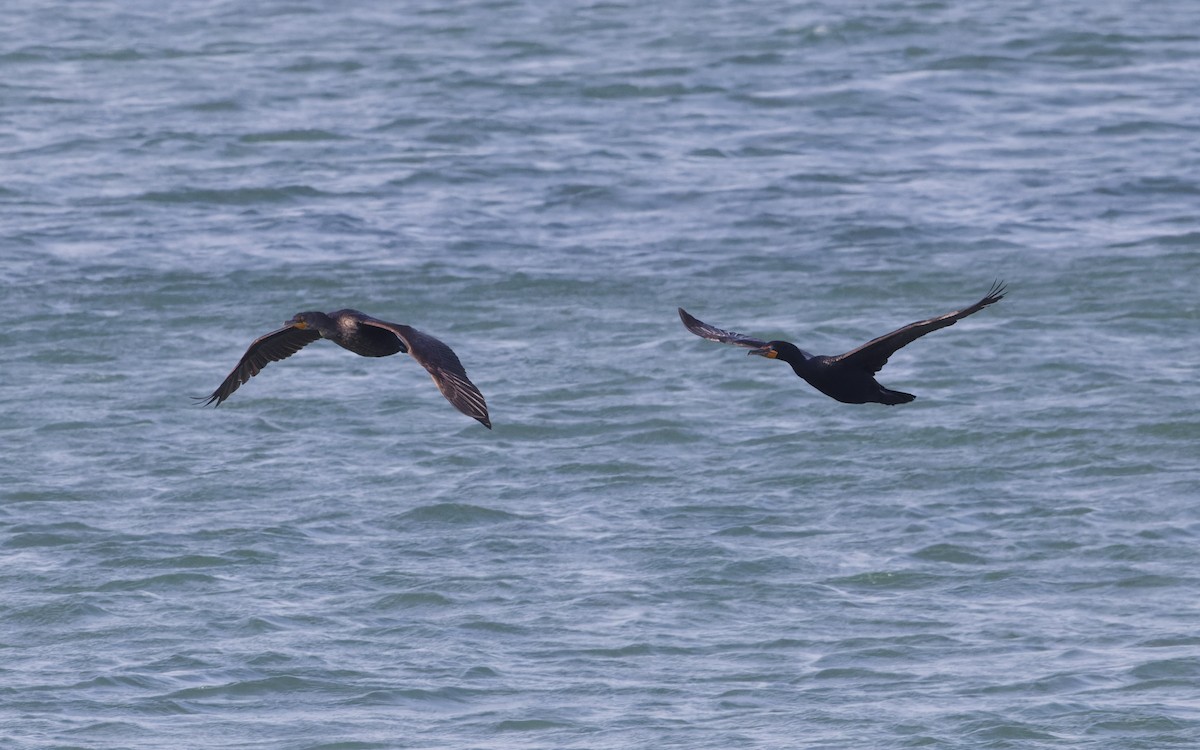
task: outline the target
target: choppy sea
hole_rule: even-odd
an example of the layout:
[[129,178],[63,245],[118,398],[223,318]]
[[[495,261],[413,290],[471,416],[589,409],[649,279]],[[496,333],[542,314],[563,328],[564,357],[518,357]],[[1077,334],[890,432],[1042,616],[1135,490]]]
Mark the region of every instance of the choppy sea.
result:
[[[0,741],[12,750],[387,750],[395,748],[1096,748],[1122,750],[1200,747],[1200,7],[1194,3],[928,1],[384,2],[15,2],[0,25]],[[323,341],[267,368],[218,409],[198,408],[254,339],[301,311],[347,307],[424,330],[451,344],[489,401],[494,432],[453,410],[409,357],[364,360]],[[844,405],[821,396],[781,365],[691,336],[678,322],[676,306],[723,327],[833,355],[904,324],[974,303],[997,278],[1009,283],[1005,300],[894,355],[879,379],[919,398],[908,406]]]

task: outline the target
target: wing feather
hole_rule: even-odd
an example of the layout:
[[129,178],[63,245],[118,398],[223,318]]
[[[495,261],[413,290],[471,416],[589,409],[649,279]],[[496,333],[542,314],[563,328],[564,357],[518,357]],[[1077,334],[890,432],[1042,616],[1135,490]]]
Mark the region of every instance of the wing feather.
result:
[[682,308],[677,308],[681,320],[687,329],[694,334],[703,338],[713,341],[753,349],[760,349],[767,346],[767,342],[738,333],[721,329],[703,322],[690,315]]
[[401,339],[411,356],[426,369],[443,396],[459,411],[477,420],[490,430],[492,428],[485,399],[477,387],[470,381],[463,366],[454,351],[439,339],[406,325],[392,323],[368,317],[361,323],[389,330]]
[[928,319],[912,323],[882,336],[876,338],[851,351],[833,358],[832,361],[849,363],[875,374],[885,365],[892,354],[918,338],[936,330],[952,325],[958,321],[1002,299],[1005,295],[1006,287],[1004,283],[999,281],[994,283],[988,293],[976,303],[966,308]]
[[209,397],[195,397],[205,405],[218,406],[242,385],[262,370],[268,363],[285,359],[320,337],[319,333],[312,329],[303,329],[287,326],[259,337],[248,348],[238,363],[218,388]]

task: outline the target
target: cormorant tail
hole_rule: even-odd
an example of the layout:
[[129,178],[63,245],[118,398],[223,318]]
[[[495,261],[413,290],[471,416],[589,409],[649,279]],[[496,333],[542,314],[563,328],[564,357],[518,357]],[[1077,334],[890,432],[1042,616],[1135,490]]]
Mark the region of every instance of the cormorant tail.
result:
[[896,405],[911,402],[917,397],[908,393],[881,388],[881,403],[888,405]]

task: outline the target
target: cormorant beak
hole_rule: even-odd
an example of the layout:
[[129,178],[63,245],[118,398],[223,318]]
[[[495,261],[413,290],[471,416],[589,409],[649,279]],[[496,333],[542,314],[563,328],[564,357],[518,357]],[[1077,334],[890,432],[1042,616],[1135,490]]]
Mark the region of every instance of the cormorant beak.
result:
[[766,358],[774,359],[778,357],[777,351],[772,347],[765,347],[758,349],[754,349],[748,352],[748,355],[755,355],[762,356]]
[[301,320],[299,321],[293,319],[286,324],[292,327],[299,329],[305,329],[308,327],[307,323]]

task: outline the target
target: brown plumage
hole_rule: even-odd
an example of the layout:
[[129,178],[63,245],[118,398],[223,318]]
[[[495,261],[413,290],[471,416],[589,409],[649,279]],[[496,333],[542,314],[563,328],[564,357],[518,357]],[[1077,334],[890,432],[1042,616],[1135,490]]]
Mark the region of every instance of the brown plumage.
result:
[[812,355],[785,341],[765,341],[715,327],[698,320],[679,307],[678,311],[682,321],[689,331],[703,338],[752,349],[749,354],[785,361],[791,365],[796,374],[822,393],[844,403],[880,403],[892,405],[910,402],[916,398],[911,394],[887,389],[874,379],[893,353],[927,333],[946,327],[1002,299],[1005,292],[1004,283],[997,282],[981,300],[971,306],[936,317],[915,322],[872,340],[853,350],[837,356]]
[[332,313],[308,312],[299,313],[282,328],[260,337],[251,344],[237,365],[210,396],[198,398],[205,404],[218,406],[266,365],[289,357],[308,344],[321,338],[325,338],[361,356],[379,357],[406,352],[427,370],[442,394],[455,408],[491,429],[486,403],[478,388],[468,379],[465,370],[454,351],[439,339],[406,325],[392,323],[374,318],[356,310],[344,309]]

